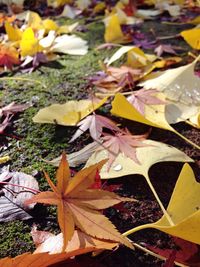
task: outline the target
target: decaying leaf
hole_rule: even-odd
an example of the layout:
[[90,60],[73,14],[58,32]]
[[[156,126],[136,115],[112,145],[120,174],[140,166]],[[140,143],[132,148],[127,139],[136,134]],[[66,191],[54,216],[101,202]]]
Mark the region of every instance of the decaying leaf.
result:
[[[32,197],[35,193],[39,192],[38,184],[34,177],[31,176],[24,173],[18,172],[3,172],[0,176],[1,195],[0,200],[0,222],[5,222],[15,220],[15,219],[24,220],[32,218],[32,217],[28,212],[34,205],[25,206],[24,201]],[[1,184],[1,182],[8,182],[8,184]]]
[[[150,140],[146,140],[142,142],[145,146],[136,148],[136,155],[140,163],[139,165],[129,157],[128,157],[122,153],[118,153],[108,172],[108,162],[104,165],[100,172],[101,179],[110,179],[124,176],[132,174],[139,174],[148,177],[148,174],[150,167],[159,162],[177,161],[178,162],[193,162],[193,160],[184,153],[177,149],[173,147],[167,145],[163,143]],[[94,152],[92,156],[89,159],[86,164],[87,167],[108,157],[109,153],[110,152],[105,149],[98,151]]]
[[199,226],[200,222],[199,197],[200,191],[200,184],[196,180],[192,168],[186,163],[183,167],[176,184],[167,209],[168,214],[171,218],[172,223],[169,222],[165,215],[158,221],[154,223],[150,224],[143,225],[135,228],[131,230],[131,233],[144,229],[149,228],[154,228],[164,232],[171,235],[176,236],[191,242],[198,244],[200,244],[200,230]]
[[[118,245],[118,243],[116,242],[110,242],[112,241],[98,239],[88,235],[78,230],[75,230],[71,240],[69,241],[67,246],[65,252],[70,252],[74,251],[78,249],[83,249],[90,248],[94,250],[105,249],[112,249]],[[36,235],[38,236],[37,241],[41,240],[41,235],[43,235],[43,240],[45,235],[45,240],[42,242],[40,244],[34,252],[34,254],[37,253],[49,252],[51,254],[61,253],[62,252],[63,244],[63,234],[61,233],[57,235],[53,235],[48,232],[40,231],[35,230],[34,234],[34,238],[36,241]]]
[[92,82],[100,92],[117,92],[121,90],[126,87],[132,88],[134,86],[135,80],[136,82],[139,78],[141,74],[141,70],[139,69],[134,69],[123,65],[119,68],[115,67],[107,67],[105,72],[98,72],[96,76],[90,78]]
[[121,130],[117,127],[115,122],[105,117],[94,113],[93,115],[90,115],[77,124],[78,127],[79,125],[79,129],[78,129],[70,140],[69,142],[73,142],[76,139],[83,133],[87,130],[89,129],[91,137],[95,140],[98,140],[102,134],[103,128],[106,128],[115,131],[119,131]]
[[75,229],[75,225],[82,231],[94,237],[102,239],[115,241],[132,248],[132,246],[127,239],[123,238],[110,221],[100,212],[98,210],[104,209],[121,202],[122,201],[129,201],[130,199],[126,198],[122,198],[113,193],[101,190],[87,189],[94,183],[94,179],[97,171],[105,164],[106,160],[104,160],[88,168],[86,168],[80,171],[70,180],[70,171],[66,157],[63,153],[62,159],[56,174],[57,183],[56,187],[46,173],[46,178],[53,192],[48,191],[46,192],[42,192],[26,202],[28,204],[37,202],[42,203],[56,205],[58,206],[58,221],[64,237],[63,246],[63,250],[66,248],[67,244],[72,238]]
[[50,123],[63,125],[67,126],[71,126],[75,125],[82,119],[98,108],[102,105],[107,101],[107,98],[104,98],[104,99],[97,103],[90,100],[69,101],[64,104],[53,104],[50,106],[42,109],[33,117],[33,121],[39,123]]

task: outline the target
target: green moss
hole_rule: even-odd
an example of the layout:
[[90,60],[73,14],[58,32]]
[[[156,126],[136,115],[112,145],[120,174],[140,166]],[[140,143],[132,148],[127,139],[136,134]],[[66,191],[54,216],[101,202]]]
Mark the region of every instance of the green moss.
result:
[[34,248],[31,235],[30,233],[31,229],[30,226],[25,223],[21,221],[14,221],[16,222],[2,223],[0,225],[0,241],[1,239],[0,246],[0,257],[12,256],[12,257],[25,252],[32,251],[33,251]]

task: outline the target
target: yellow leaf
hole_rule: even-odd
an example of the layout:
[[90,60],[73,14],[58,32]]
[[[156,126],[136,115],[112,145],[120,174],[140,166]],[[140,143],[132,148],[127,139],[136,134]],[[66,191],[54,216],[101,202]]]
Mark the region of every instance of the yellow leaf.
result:
[[113,15],[111,15],[108,19],[108,24],[106,26],[105,33],[104,37],[106,42],[109,43],[121,43],[124,38],[124,35],[121,29],[120,23],[117,15],[115,14]]
[[182,31],[180,34],[184,39],[193,49],[197,49],[198,51],[200,48],[200,29],[196,28],[193,28],[193,29]]
[[[112,103],[112,108],[111,112],[115,115],[118,116],[145,124],[155,127],[156,127],[171,131],[178,135],[179,136],[187,142],[198,149],[200,149],[200,147],[182,135],[178,132],[169,124],[167,119],[166,118],[166,106],[164,105],[146,105],[145,108],[145,115],[143,115],[136,110],[126,99],[124,96],[118,93],[119,94],[116,94],[114,99]],[[159,98],[163,98],[163,94],[159,94],[158,96]],[[168,109],[168,116],[171,115]],[[171,118],[172,120],[173,118],[174,114]],[[180,114],[176,114],[177,117]],[[175,112],[177,112],[176,109]],[[187,109],[186,112],[187,114]]]
[[200,221],[200,208],[199,204],[200,188],[200,184],[196,180],[193,172],[191,167],[186,163],[183,167],[178,179],[169,203],[167,210],[168,213],[171,218],[172,223],[170,224],[168,220],[164,214],[161,219],[155,223],[143,225],[135,228],[127,232],[127,234],[131,234],[139,230],[149,228],[153,228],[157,229],[166,233],[186,240],[200,245],[200,227],[199,229]]
[[37,38],[35,38],[33,30],[29,26],[23,33],[22,38],[20,42],[21,57],[22,56],[24,57],[28,55],[31,56],[35,55],[37,52],[41,52],[42,51],[42,47],[39,44],[39,42]]
[[27,15],[27,26],[32,28],[33,29],[38,30],[43,29],[43,23],[41,17],[35,12],[29,11]]
[[53,31],[57,31],[59,27],[58,26],[53,20],[49,19],[45,19],[44,21],[43,19],[43,25],[46,32],[48,32],[52,30]]
[[33,117],[33,121],[39,123],[56,123],[61,125],[70,126],[76,125],[79,121],[88,115],[93,111],[98,108],[102,105],[107,101],[107,98],[105,98],[98,103],[94,103],[90,100],[70,101],[69,101],[64,104],[54,104],[48,107],[42,109]]
[[146,89],[154,88],[164,93],[168,101],[168,104],[165,111],[166,115],[167,121],[171,124],[187,120],[194,116],[196,116],[199,111],[200,102],[199,93],[199,86],[200,80],[198,76],[194,74],[194,69],[196,64],[200,57],[198,57],[191,63],[177,68],[171,69],[161,72],[155,73],[155,76],[151,75],[147,76],[145,81],[138,84]]
[[22,33],[17,27],[13,27],[7,20],[5,23],[5,29],[8,36],[8,39],[11,41],[17,41],[21,40],[22,34]]
[[166,106],[162,105],[154,105],[153,108],[149,107],[150,108],[146,107],[145,113],[145,117],[140,113],[128,102],[124,96],[118,93],[119,94],[116,94],[114,99],[112,103],[112,111],[111,109],[112,114],[128,119],[132,120],[149,125],[155,127],[161,128],[172,131],[174,130],[168,123],[165,118],[164,111]]
[[10,160],[10,157],[8,156],[2,156],[4,157],[0,157],[0,164],[5,163]]
[[[193,160],[181,151],[173,147],[167,145],[163,143],[151,140],[146,140],[142,142],[147,146],[141,147],[136,148],[136,154],[140,164],[136,163],[130,158],[126,157],[123,153],[118,153],[108,172],[108,162],[103,166],[100,172],[101,179],[111,179],[121,177],[128,175],[138,174],[143,176],[148,179],[149,169],[155,164],[159,162],[167,162],[171,161],[180,162],[193,162]],[[108,158],[108,152],[105,148],[101,150],[98,150],[94,152],[87,162],[85,167],[88,167],[104,159]]]

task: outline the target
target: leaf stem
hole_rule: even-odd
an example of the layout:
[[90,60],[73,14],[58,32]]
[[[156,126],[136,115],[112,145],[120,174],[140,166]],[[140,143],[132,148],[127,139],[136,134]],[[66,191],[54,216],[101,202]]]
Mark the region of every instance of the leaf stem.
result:
[[174,223],[171,218],[167,211],[164,207],[156,191],[153,186],[153,184],[152,184],[148,175],[148,173],[145,177],[148,184],[151,190],[159,205],[163,213],[167,219],[170,225],[173,226],[174,226]]
[[200,146],[194,143],[190,140],[184,136],[174,129],[174,133],[176,134],[180,137],[185,141],[197,149],[200,150]]
[[42,191],[36,190],[38,189],[34,189],[24,186],[20,186],[22,185],[15,184],[8,182],[0,182],[0,184],[3,184],[13,186],[20,187],[26,189],[27,189],[32,192],[37,194],[41,192]]

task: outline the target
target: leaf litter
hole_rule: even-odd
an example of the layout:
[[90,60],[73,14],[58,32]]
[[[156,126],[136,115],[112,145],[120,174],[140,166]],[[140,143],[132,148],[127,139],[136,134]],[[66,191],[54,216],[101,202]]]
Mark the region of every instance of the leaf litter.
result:
[[[104,244],[104,248],[114,241],[130,247],[134,246],[162,260],[166,259],[165,266],[172,266],[175,262],[177,266],[182,266],[174,251],[164,256],[161,251],[156,254],[146,247],[136,243],[131,244],[128,239],[124,238],[104,216],[101,210],[124,200],[134,203],[133,199],[119,197],[112,192],[88,187],[96,178],[101,179],[119,177],[130,174],[142,174],[161,209],[163,216],[158,222],[139,226],[128,231],[123,235],[128,235],[142,229],[153,227],[172,235],[180,237],[193,242],[199,244],[198,235],[194,235],[195,221],[198,216],[190,199],[199,182],[194,182],[194,176],[189,166],[185,164],[179,177],[167,210],[163,204],[157,191],[149,178],[149,170],[155,163],[172,161],[187,162],[193,162],[193,160],[177,149],[160,142],[148,140],[148,135],[160,128],[171,131],[193,146],[198,152],[199,146],[198,142],[194,143],[177,131],[172,125],[182,121],[200,129],[200,114],[198,97],[199,85],[199,78],[195,73],[195,68],[199,60],[199,45],[198,27],[180,32],[173,37],[183,38],[191,47],[185,51],[170,43],[163,43],[162,40],[170,40],[169,36],[156,36],[152,29],[144,35],[140,29],[141,24],[145,24],[147,20],[158,20],[161,24],[165,19],[173,28],[175,23],[181,24],[188,23],[199,24],[198,17],[192,16],[187,10],[195,11],[198,5],[198,1],[190,1],[183,6],[183,1],[168,3],[164,2],[157,4],[153,1],[139,1],[135,4],[131,1],[121,1],[112,4],[77,0],[73,5],[68,1],[47,1],[46,8],[46,14],[60,15],[74,18],[79,15],[92,14],[91,21],[95,20],[96,15],[105,13],[104,19],[106,44],[101,47],[121,46],[112,56],[100,64],[101,71],[89,78],[89,91],[104,100],[94,101],[95,97],[91,100],[85,99],[68,101],[64,104],[54,104],[41,110],[33,118],[33,122],[59,124],[66,126],[80,126],[71,138],[71,142],[77,138],[81,140],[83,132],[89,130],[90,134],[94,141],[82,149],[69,155],[69,165],[75,167],[88,161],[85,168],[70,178],[70,170],[64,156],[57,158],[51,162],[55,165],[60,164],[56,175],[57,185],[53,184],[46,173],[46,177],[53,191],[42,192],[30,199],[24,200],[26,204],[37,202],[48,204],[54,204],[58,206],[58,220],[64,239],[59,235],[59,252],[53,257],[46,253],[35,256],[31,254],[22,255],[12,261],[15,267],[22,259],[25,265],[36,260],[41,260],[44,254],[43,267],[48,262],[52,264],[66,259],[66,264],[72,262],[66,258],[98,249],[98,245],[80,248],[76,244],[73,253],[62,253],[77,232],[76,227],[91,239],[100,238]],[[77,23],[69,25],[61,25],[52,19],[43,18],[35,12],[27,11],[15,16],[2,16],[4,30],[0,52],[0,62],[2,74],[24,71],[32,72],[41,65],[57,59],[60,54],[66,54],[83,56],[89,51],[87,42],[75,34]],[[121,124],[123,120],[112,117],[113,121],[105,117],[112,102],[112,114],[146,125],[147,129],[143,134],[132,135],[132,131],[124,130]],[[16,112],[23,111],[26,107],[11,104],[1,109],[2,133],[7,127]],[[185,188],[190,188],[189,194],[185,193],[188,214],[179,216],[182,212],[184,205],[176,196],[177,192],[184,192]],[[98,231],[94,226],[94,217],[103,219],[105,228]],[[22,0],[11,6],[12,12],[23,9]],[[193,182],[194,186],[187,186],[186,175]],[[93,203],[88,203],[87,196],[94,195]],[[39,2],[37,7],[41,14],[45,11]],[[9,258],[0,260],[6,264],[12,264]],[[122,206],[118,212],[128,212]],[[125,127],[130,128],[132,123],[126,122]],[[109,206],[106,201],[105,194],[110,200]],[[165,54],[175,55],[168,59]],[[90,228],[89,217],[93,223]],[[2,190],[10,186],[6,184]],[[26,209],[23,202],[21,208]],[[45,248],[45,253],[51,250]],[[48,248],[48,241],[44,241]],[[18,189],[22,188],[19,182]],[[5,157],[1,156],[3,163]],[[107,162],[101,161],[108,158]],[[100,177],[97,173],[99,168]],[[151,52],[145,50],[150,48]]]

